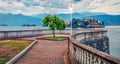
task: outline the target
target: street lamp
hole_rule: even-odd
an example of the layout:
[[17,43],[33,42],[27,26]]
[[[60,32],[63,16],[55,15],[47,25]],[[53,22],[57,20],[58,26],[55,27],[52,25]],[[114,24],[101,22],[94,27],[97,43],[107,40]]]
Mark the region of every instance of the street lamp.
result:
[[73,6],[73,2],[70,6],[70,16],[71,24],[71,28],[70,35],[72,35],[72,18]]

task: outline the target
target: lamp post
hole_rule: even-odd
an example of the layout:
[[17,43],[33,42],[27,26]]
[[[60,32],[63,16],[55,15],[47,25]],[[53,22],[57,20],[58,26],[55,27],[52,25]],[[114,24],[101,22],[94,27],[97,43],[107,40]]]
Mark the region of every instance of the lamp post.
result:
[[71,28],[70,35],[72,35],[72,16],[73,6],[73,2],[70,6],[70,16],[71,24]]

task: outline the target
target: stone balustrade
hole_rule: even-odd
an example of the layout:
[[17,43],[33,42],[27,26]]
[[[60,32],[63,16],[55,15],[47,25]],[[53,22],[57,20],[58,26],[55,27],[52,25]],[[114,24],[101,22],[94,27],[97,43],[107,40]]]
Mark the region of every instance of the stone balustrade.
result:
[[84,32],[75,34],[69,37],[68,40],[68,53],[70,60],[72,64],[120,64],[120,58],[118,58],[104,52],[98,50],[89,46],[83,44],[78,41],[85,39],[83,40],[88,40],[89,38],[93,38],[93,39],[107,36],[106,32],[107,34],[107,31],[105,30],[98,30],[96,31]]

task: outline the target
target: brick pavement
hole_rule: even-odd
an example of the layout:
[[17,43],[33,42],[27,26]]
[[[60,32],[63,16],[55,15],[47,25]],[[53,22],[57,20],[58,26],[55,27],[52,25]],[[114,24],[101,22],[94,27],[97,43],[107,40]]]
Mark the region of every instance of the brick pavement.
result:
[[18,60],[15,64],[64,64],[64,55],[67,49],[67,40],[61,41],[56,41],[42,40],[38,40],[38,43],[35,44],[23,57]]

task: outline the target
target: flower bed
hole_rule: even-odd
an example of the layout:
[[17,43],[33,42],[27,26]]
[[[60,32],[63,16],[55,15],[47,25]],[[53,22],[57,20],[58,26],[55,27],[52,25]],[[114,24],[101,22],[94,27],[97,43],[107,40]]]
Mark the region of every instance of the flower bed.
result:
[[25,48],[31,43],[34,41],[30,40],[3,40],[1,41],[0,42],[0,64],[4,64],[16,55]]

